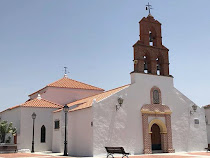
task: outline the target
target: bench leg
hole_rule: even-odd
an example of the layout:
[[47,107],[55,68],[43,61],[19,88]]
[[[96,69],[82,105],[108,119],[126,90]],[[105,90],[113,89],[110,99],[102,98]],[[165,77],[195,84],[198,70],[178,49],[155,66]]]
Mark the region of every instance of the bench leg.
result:
[[108,158],[111,154],[112,158],[114,158],[113,154],[108,153],[107,156],[107,158]]
[[123,157],[121,158],[126,157],[128,158],[128,155],[123,155]]

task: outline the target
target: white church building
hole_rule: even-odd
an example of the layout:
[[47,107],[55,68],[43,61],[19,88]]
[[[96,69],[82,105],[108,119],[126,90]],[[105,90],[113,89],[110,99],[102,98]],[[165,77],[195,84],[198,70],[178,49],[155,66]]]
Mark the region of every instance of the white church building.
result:
[[169,72],[169,66],[168,49],[162,44],[161,27],[161,23],[156,20],[150,14],[140,20],[140,39],[133,45],[134,51],[134,71],[130,73],[131,79],[131,83],[127,85],[107,91],[99,88],[70,79],[66,75],[61,79],[44,87],[33,94],[29,95],[30,99],[22,104],[5,110],[0,113],[1,120],[7,120],[13,123],[17,130],[17,143],[18,149],[31,149],[32,135],[32,120],[31,116],[34,111],[37,116],[35,120],[35,151],[42,151],[63,152],[64,144],[64,113],[62,108],[66,103],[69,107],[67,127],[68,154],[72,156],[101,156],[106,155],[105,146],[113,147],[120,146],[124,147],[125,151],[134,155],[141,154],[150,154],[157,150],[167,153],[193,151],[202,151],[208,146],[205,116],[205,111],[194,103],[174,87],[173,78]]

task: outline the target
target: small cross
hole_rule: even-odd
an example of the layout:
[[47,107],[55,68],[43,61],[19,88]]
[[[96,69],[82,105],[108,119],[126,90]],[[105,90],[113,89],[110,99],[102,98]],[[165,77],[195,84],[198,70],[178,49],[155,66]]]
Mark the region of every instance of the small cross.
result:
[[70,72],[67,71],[68,67],[64,67],[64,71],[65,71],[64,77],[68,78],[66,77],[68,77],[67,74],[68,73]]
[[67,67],[64,67],[65,71],[65,74],[67,74]]
[[149,4],[149,1],[148,4],[146,6],[146,10],[149,10],[149,15],[151,15],[150,10],[154,8],[151,7],[153,6]]

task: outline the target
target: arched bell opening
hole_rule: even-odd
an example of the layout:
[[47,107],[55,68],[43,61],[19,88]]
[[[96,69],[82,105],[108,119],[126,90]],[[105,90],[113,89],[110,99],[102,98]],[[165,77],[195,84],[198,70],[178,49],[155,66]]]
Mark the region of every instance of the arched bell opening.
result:
[[144,61],[144,73],[148,73],[148,60],[146,56],[143,57]]
[[158,57],[156,60],[157,65],[156,63],[156,67],[157,69],[156,72],[157,70],[157,75],[161,75],[161,67],[160,69],[161,65],[160,60]]
[[157,46],[157,42],[156,33],[155,29],[152,27],[151,28],[149,31],[149,45],[152,46]]
[[160,54],[156,59],[156,74],[159,75],[163,75],[164,70],[162,69],[164,69],[163,64],[164,63],[163,58]]
[[151,63],[150,56],[146,54],[146,55],[143,56],[144,68],[144,73],[148,74],[151,73],[151,66],[150,61]]

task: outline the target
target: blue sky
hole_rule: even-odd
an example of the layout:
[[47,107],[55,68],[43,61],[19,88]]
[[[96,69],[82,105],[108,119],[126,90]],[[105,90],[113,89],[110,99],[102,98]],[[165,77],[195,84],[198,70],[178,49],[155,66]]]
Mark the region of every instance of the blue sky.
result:
[[[141,18],[148,15],[145,6],[149,1],[143,0],[65,0],[20,0],[16,1],[12,0],[1,0],[0,3],[0,76],[0,110],[23,103],[28,99],[28,95],[50,83],[63,77],[64,71],[63,67],[67,66],[70,72],[68,76],[73,79],[106,89],[107,90],[130,83],[130,72],[133,71],[133,50],[132,46],[139,38],[139,22]],[[149,0],[154,9],[151,12],[155,19],[162,23],[162,31],[163,43],[169,50],[170,70],[170,74],[174,76],[174,81],[175,87],[200,106],[210,104],[210,98],[208,93],[210,88],[209,80],[210,76],[209,66],[210,52],[209,46],[210,38],[209,34],[210,22],[209,12],[207,6],[210,6],[210,1],[206,0],[197,1],[185,0],[167,1],[169,0]]]

